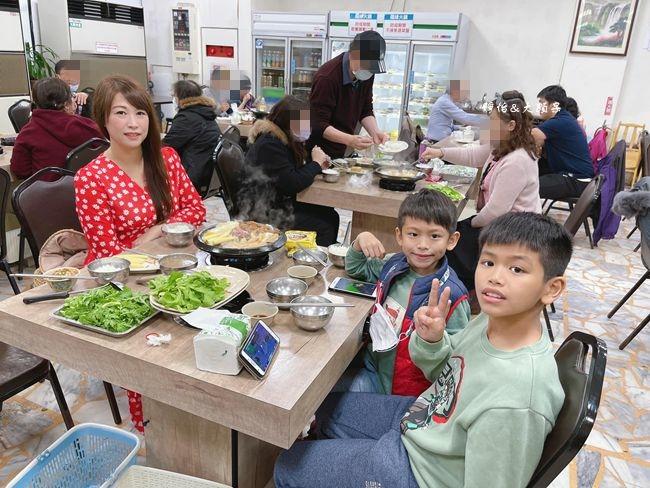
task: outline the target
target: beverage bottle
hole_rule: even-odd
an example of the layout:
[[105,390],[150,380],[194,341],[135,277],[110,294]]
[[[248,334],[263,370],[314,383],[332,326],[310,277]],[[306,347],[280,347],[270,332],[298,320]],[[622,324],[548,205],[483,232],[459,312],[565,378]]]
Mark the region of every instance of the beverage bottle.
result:
[[268,52],[265,50],[263,50],[262,61],[262,66],[264,67],[268,67]]
[[284,85],[284,78],[281,74],[278,78],[278,85],[279,87],[283,87]]
[[262,96],[259,101],[258,107],[260,111],[265,111],[267,110],[267,106],[265,98]]

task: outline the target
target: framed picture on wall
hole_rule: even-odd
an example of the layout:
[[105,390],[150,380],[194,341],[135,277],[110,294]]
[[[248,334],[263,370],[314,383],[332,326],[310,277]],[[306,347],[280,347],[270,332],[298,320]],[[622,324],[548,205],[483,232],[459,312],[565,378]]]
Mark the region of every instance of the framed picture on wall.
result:
[[638,0],[579,0],[570,51],[577,53],[585,53],[619,55],[626,55],[637,8]]

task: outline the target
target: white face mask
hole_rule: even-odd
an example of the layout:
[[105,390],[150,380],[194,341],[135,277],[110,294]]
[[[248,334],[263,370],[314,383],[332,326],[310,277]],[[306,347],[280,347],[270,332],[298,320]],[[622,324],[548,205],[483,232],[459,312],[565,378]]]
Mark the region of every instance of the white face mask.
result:
[[79,88],[79,84],[74,84],[76,85],[69,85],[69,87],[72,93],[75,94],[76,94]]
[[297,133],[293,132],[293,134],[296,138],[298,140],[301,142],[304,142],[308,140],[311,134],[311,130],[309,129],[302,129]]
[[361,81],[365,81],[370,79],[373,75],[373,73],[367,70],[358,70],[354,72],[355,78]]

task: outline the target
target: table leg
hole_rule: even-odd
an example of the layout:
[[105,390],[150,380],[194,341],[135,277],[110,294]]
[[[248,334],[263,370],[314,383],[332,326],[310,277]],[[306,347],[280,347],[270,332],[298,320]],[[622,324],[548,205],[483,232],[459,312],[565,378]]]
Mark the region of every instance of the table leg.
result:
[[355,211],[352,216],[352,223],[351,240],[354,240],[360,232],[367,231],[372,232],[384,246],[387,252],[399,252],[400,248],[397,244],[395,236],[395,229],[397,225],[397,219],[392,217],[379,216]]
[[237,488],[264,488],[272,476],[274,463],[282,448],[280,448],[243,434],[176,408],[143,396],[144,417],[148,420],[145,428],[146,458],[148,466],[189,475],[230,485]]

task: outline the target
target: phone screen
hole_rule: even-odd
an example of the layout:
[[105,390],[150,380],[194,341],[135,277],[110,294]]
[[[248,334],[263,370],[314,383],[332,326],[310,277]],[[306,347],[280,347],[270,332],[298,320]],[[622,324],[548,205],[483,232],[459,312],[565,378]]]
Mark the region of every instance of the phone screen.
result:
[[376,284],[364,282],[343,277],[341,277],[329,287],[334,290],[364,296],[370,298],[374,298],[376,289]]
[[258,321],[253,329],[242,350],[242,354],[251,362],[259,374],[263,375],[267,370],[279,343],[278,341],[261,321]]

